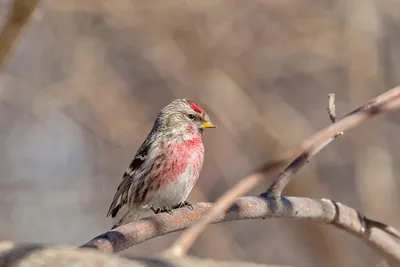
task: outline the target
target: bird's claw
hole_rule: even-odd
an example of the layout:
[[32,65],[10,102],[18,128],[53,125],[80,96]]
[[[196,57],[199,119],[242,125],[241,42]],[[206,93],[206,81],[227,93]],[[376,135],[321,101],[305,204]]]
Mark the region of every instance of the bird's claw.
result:
[[183,207],[187,207],[189,210],[193,210],[193,206],[190,202],[186,201],[185,201],[179,206]]
[[171,215],[173,214],[172,209],[173,208],[169,207],[165,206],[167,207],[157,208],[151,207],[152,211],[156,214],[163,213],[165,212],[170,214]]
[[184,202],[172,208],[168,206],[163,207],[161,208],[157,208],[151,207],[151,209],[155,214],[164,213],[164,212],[168,213],[172,215],[173,213],[173,209],[182,207],[186,207],[191,210],[193,210],[193,207],[191,203],[187,201],[184,201]]

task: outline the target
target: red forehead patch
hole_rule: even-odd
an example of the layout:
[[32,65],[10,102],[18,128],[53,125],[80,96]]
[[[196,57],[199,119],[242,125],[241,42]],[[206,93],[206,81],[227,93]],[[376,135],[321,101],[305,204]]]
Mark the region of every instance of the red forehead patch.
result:
[[187,100],[188,103],[192,110],[197,113],[202,114],[204,112],[202,108],[197,104],[193,101],[191,100]]

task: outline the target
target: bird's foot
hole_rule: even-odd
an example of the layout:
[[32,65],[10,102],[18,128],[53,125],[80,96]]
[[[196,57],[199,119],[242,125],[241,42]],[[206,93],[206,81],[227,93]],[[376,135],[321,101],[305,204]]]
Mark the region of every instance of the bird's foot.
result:
[[173,214],[172,209],[171,207],[165,206],[167,207],[157,208],[151,207],[152,211],[156,214],[163,213],[165,212],[171,214],[171,215]]
[[191,203],[187,201],[185,201],[178,206],[180,207],[186,207],[191,210],[193,210],[193,207]]

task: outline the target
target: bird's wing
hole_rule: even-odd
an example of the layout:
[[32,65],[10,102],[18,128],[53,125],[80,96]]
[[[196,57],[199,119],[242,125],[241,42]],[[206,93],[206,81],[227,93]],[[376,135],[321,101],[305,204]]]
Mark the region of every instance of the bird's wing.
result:
[[137,152],[134,158],[131,162],[128,169],[124,174],[115,194],[106,217],[110,216],[113,218],[116,216],[121,207],[127,203],[129,198],[130,190],[134,177],[138,175],[136,174],[145,168],[144,163],[148,160],[151,146],[151,143],[146,140],[141,146]]

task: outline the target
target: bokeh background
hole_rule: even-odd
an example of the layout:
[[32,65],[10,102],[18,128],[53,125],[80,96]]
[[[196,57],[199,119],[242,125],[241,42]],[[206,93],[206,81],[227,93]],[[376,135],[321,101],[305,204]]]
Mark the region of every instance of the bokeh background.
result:
[[[298,144],[312,133],[330,123],[327,113],[327,93],[336,93],[338,114],[342,115],[399,83],[400,59],[400,1],[396,0],[212,0],[145,0],[82,0],[76,1],[42,0],[32,16],[32,20],[20,39],[0,79],[0,240],[7,240],[79,245],[110,228],[111,222],[104,217],[123,172],[150,129],[157,112],[174,98],[187,97],[201,103],[219,128],[205,133],[206,158],[200,179],[189,197],[190,202],[212,201],[238,182],[241,177],[263,162]],[[399,227],[400,119],[399,112],[379,117],[344,135],[323,151],[299,173],[284,194],[337,200],[355,208],[370,217]],[[255,262],[299,266],[382,266],[380,258],[361,241],[333,227],[309,222],[280,219],[233,222],[209,226],[189,253],[193,255],[225,260],[243,260]],[[124,252],[125,255],[150,256],[167,248],[178,237],[176,233],[148,241]],[[0,0],[0,26],[4,24],[12,0]],[[271,181],[266,181],[264,185],[252,190],[253,195],[261,193]]]

